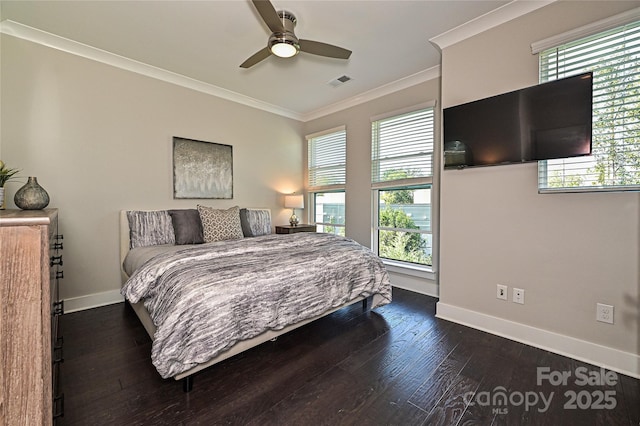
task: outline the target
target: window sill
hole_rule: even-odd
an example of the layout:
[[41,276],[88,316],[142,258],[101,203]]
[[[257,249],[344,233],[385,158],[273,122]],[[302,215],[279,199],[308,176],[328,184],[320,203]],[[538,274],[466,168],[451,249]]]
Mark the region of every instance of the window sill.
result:
[[435,281],[436,277],[436,273],[434,272],[432,267],[420,265],[412,264],[386,259],[382,259],[385,265],[387,270],[390,272],[407,275],[411,276]]

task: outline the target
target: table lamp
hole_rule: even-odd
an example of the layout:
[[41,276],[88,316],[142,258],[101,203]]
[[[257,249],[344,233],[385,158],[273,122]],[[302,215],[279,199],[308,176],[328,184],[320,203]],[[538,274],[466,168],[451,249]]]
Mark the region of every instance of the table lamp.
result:
[[285,195],[285,208],[292,208],[292,214],[289,221],[292,226],[296,226],[299,224],[299,220],[295,213],[295,208],[304,209],[304,199],[303,195],[296,195],[293,194],[289,195]]

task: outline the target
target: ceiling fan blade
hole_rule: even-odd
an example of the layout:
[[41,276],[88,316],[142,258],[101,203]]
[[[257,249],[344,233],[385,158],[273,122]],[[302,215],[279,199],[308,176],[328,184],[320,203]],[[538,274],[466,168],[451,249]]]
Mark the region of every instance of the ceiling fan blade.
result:
[[272,32],[283,32],[285,29],[283,24],[275,9],[271,3],[267,0],[252,0],[255,7],[262,18]]
[[249,68],[254,65],[265,59],[271,55],[271,53],[267,46],[250,57],[239,66],[242,68]]
[[335,58],[342,59],[348,59],[352,52],[346,49],[332,45],[321,42],[299,39],[300,50],[304,52],[322,56]]

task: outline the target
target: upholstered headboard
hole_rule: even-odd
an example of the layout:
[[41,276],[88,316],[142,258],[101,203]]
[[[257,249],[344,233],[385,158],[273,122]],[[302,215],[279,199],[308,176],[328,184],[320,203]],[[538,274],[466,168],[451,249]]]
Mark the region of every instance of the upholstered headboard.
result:
[[128,279],[128,275],[124,271],[123,266],[124,260],[130,248],[130,233],[128,219],[126,210],[121,210],[119,218],[120,242],[120,264],[122,283],[123,283]]

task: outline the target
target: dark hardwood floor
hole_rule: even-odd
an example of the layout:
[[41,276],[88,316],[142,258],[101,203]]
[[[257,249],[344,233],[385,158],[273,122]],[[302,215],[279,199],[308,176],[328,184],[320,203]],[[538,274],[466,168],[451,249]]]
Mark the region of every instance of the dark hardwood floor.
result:
[[[356,304],[196,374],[192,393],[183,393],[181,382],[160,379],[150,360],[151,342],[132,310],[125,303],[64,315],[62,319],[65,361],[62,367],[62,387],[65,397],[64,417],[58,421],[63,425],[401,425],[640,425],[640,381],[620,374],[605,376],[611,385],[583,385],[580,379],[585,371],[593,381],[600,376],[600,369],[577,361],[433,317],[437,299],[394,288],[393,303],[366,313]],[[538,383],[537,367],[548,368],[549,373],[571,373],[565,384]]]

